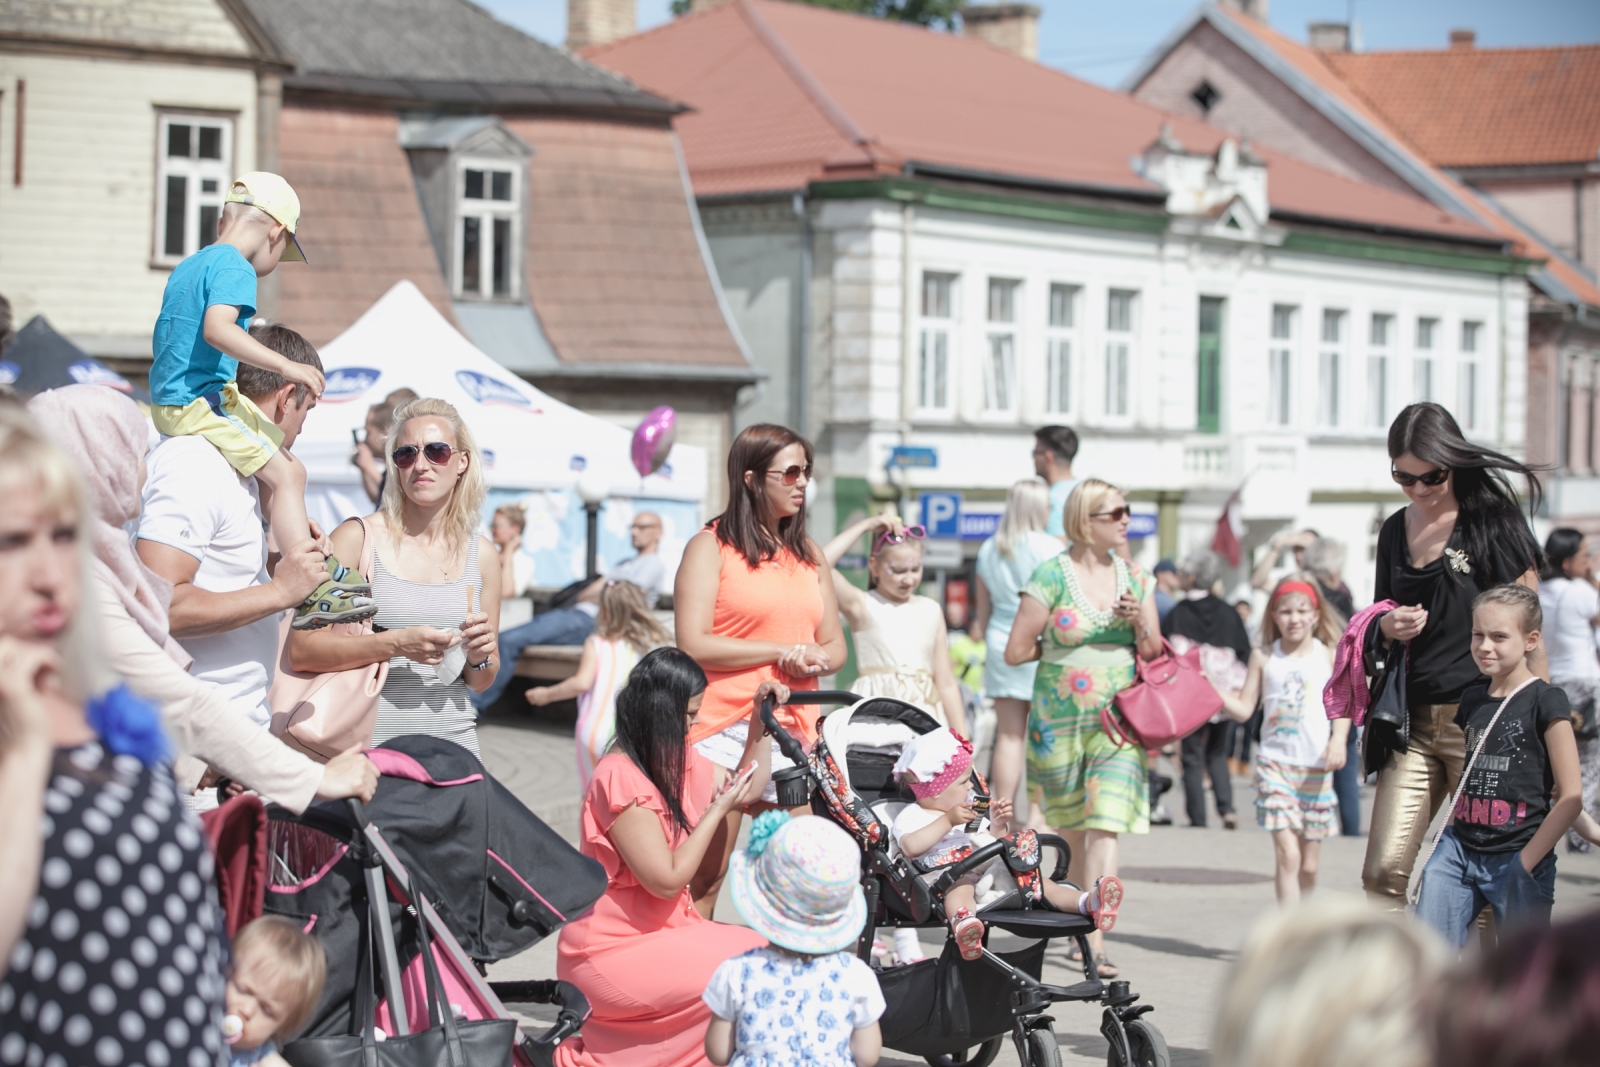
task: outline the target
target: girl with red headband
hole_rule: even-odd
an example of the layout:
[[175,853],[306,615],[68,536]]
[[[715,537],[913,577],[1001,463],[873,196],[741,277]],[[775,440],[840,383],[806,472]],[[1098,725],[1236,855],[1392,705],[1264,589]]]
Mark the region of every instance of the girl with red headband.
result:
[[1245,685],[1236,698],[1220,690],[1228,715],[1241,722],[1248,720],[1260,700],[1264,711],[1255,772],[1257,822],[1272,834],[1276,856],[1277,900],[1287,907],[1315,886],[1321,841],[1339,832],[1328,754],[1331,731],[1322,696],[1332,672],[1333,652],[1343,629],[1338,615],[1321,594],[1312,576],[1295,572],[1279,582],[1271,594],[1261,632],[1261,645],[1251,653]]

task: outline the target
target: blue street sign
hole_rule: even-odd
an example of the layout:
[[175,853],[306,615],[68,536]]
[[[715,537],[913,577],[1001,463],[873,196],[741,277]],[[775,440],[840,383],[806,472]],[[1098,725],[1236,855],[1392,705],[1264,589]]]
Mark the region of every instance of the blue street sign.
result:
[[961,493],[951,492],[925,492],[920,495],[921,517],[929,538],[956,538],[960,536]]
[[979,511],[963,510],[960,519],[960,538],[965,541],[983,541],[994,535],[1003,516],[1003,511]]
[[937,451],[931,447],[909,446],[893,446],[886,466],[898,468],[937,468],[938,464]]
[[1156,535],[1158,527],[1157,514],[1145,512],[1135,512],[1131,514],[1127,535],[1130,539],[1142,539]]

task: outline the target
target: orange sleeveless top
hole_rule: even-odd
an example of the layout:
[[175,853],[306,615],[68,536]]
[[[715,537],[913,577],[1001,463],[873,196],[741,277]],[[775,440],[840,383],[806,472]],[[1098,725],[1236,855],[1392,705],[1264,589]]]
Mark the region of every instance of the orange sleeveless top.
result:
[[[734,547],[719,543],[721,565],[712,632],[719,636],[784,644],[815,643],[824,608],[817,567],[787,551],[753,569]],[[747,716],[756,690],[762,682],[776,680],[795,690],[818,688],[817,678],[798,678],[782,673],[774,662],[758,666],[729,670],[705,669],[708,685],[698,717],[687,738],[692,743],[719,732]],[[777,711],[778,722],[808,745],[813,742],[820,709],[815,706],[780,707]]]

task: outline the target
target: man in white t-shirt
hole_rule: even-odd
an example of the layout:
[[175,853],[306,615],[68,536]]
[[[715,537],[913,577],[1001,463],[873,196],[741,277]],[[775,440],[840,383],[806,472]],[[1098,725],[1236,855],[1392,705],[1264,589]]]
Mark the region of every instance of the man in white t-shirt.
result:
[[[264,727],[271,721],[267,697],[277,658],[280,615],[296,606],[328,577],[324,547],[311,538],[289,548],[269,572],[266,536],[256,479],[241,477],[204,437],[165,437],[149,455],[136,546],[143,563],[175,586],[169,616],[171,633],[193,657],[192,675],[220,688],[234,707]],[[317,398],[274,373],[241,364],[238,373],[239,392],[254,402],[284,434],[283,448],[291,448]],[[294,361],[322,368],[317,352],[295,332],[276,325],[252,329],[252,336]]]

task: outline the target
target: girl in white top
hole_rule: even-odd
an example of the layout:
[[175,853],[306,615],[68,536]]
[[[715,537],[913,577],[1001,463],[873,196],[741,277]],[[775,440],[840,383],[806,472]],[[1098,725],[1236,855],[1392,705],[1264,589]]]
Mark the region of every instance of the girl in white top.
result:
[[832,573],[839,609],[853,632],[858,672],[852,691],[864,696],[894,697],[919,706],[963,736],[968,734],[965,711],[949,658],[943,613],[938,603],[916,592],[922,581],[922,540],[926,533],[922,526],[906,527],[896,515],[879,515],[851,524],[823,548],[832,566],[865,534],[872,534],[872,550],[868,561],[869,589],[863,592],[834,569]]
[[1600,593],[1595,582],[1595,561],[1588,538],[1579,530],[1563,526],[1552,531],[1545,544],[1545,564],[1538,591],[1544,617],[1543,636],[1551,682],[1565,692],[1572,710],[1579,752],[1584,810],[1568,834],[1568,851],[1588,852],[1597,828],[1592,816],[1600,815],[1600,735],[1596,732],[1595,719],[1600,710],[1600,663],[1595,647],[1600,631]]
[[629,581],[608,580],[600,591],[596,632],[586,639],[576,673],[554,686],[529,688],[525,696],[530,704],[540,706],[577,697],[576,751],[581,796],[586,792],[596,765],[611,746],[615,733],[615,696],[626,684],[638,658],[655,648],[672,644],[672,637],[650,612],[645,591]]
[[1255,773],[1257,821],[1273,835],[1276,858],[1276,887],[1279,903],[1288,907],[1315,886],[1321,840],[1339,832],[1331,773],[1344,763],[1345,746],[1330,746],[1331,728],[1324,708],[1323,691],[1332,674],[1333,653],[1342,629],[1337,613],[1321,596],[1312,577],[1295,572],[1278,583],[1270,596],[1261,631],[1262,646],[1252,651],[1244,685],[1236,697],[1219,687],[1227,713],[1240,723],[1250,719],[1259,698],[1265,711]]

